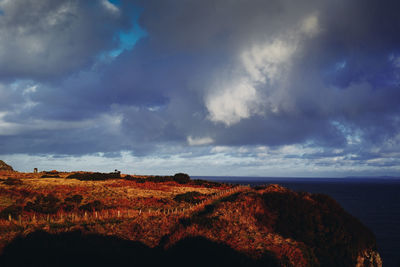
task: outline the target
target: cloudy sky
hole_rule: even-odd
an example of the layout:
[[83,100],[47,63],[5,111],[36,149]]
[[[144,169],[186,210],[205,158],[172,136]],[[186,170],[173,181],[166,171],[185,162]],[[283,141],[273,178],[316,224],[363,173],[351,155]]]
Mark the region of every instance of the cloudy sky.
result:
[[168,0],[164,1],[92,0],[0,0],[0,157],[19,171],[31,171],[35,166],[40,169],[113,171],[116,167],[126,173],[157,174],[171,174],[182,171],[194,175],[299,176],[400,175],[400,22],[398,1],[344,0],[330,1],[248,0]]

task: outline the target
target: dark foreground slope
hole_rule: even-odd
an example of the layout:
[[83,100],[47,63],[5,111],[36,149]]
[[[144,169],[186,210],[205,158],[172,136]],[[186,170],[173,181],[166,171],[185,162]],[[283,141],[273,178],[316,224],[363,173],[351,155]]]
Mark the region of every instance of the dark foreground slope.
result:
[[138,241],[131,241],[112,236],[106,236],[94,234],[84,234],[80,231],[52,234],[42,231],[38,231],[23,238],[18,238],[6,247],[0,260],[0,266],[279,266],[276,260],[272,257],[266,257],[255,260],[233,249],[226,245],[208,240],[202,237],[194,237],[181,240],[167,250],[157,247],[151,248]]
[[[163,218],[152,215],[142,219],[84,223],[62,228],[65,226],[41,226],[31,233],[24,233],[4,247],[0,260],[0,266],[190,266],[382,266],[377,250],[373,233],[361,224],[358,220],[347,213],[330,197],[318,194],[296,193],[275,185],[270,186],[252,189],[244,188],[229,195],[214,200],[207,205],[186,216],[171,222]],[[166,230],[160,231],[155,222],[162,222]]]

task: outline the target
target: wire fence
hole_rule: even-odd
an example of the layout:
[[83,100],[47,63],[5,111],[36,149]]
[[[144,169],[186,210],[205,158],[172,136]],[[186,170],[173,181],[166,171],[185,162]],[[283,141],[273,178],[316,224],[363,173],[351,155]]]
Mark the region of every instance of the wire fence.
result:
[[198,203],[190,205],[184,208],[180,207],[171,208],[149,209],[145,208],[141,209],[107,209],[89,212],[88,211],[82,212],[59,212],[55,214],[27,213],[13,217],[10,213],[7,219],[0,219],[0,224],[32,225],[41,224],[58,224],[71,223],[75,224],[100,221],[115,220],[126,220],[138,218],[140,216],[146,217],[149,216],[158,216],[183,217],[188,216],[197,211],[202,210],[205,206],[210,204],[214,201],[244,190],[249,187],[243,186],[237,186],[219,192],[213,195],[212,195]]

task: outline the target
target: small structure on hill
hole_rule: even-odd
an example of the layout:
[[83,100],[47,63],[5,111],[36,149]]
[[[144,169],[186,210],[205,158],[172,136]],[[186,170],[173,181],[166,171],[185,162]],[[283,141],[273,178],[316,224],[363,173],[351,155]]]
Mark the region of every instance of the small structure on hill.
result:
[[0,171],[14,171],[12,167],[4,162],[5,161],[0,160]]
[[38,169],[36,168],[34,168],[34,173],[38,173]]

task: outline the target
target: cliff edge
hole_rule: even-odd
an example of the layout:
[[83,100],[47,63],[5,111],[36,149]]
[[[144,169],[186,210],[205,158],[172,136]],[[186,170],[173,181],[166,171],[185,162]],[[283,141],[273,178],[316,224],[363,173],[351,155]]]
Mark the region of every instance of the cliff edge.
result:
[[[164,265],[185,266],[266,266],[295,267],[317,266],[382,267],[382,262],[378,253],[374,234],[357,219],[348,213],[333,199],[326,195],[292,191],[278,185],[255,187],[235,186],[204,181],[176,181],[170,177],[154,177],[140,178],[129,176],[107,178],[97,181],[93,180],[99,174],[91,174],[89,181],[69,178],[69,173],[59,173],[63,177],[51,178],[35,178],[34,174],[25,174],[9,172],[0,184],[0,189],[3,205],[0,211],[0,247],[2,251],[0,258],[0,266],[159,266]],[[77,256],[81,262],[73,261]]]
[[375,235],[356,218],[346,212],[335,200],[325,195],[291,191],[278,185],[264,186],[237,193],[205,207],[205,209],[182,223],[168,238],[164,245],[168,247],[178,241],[191,236],[201,236],[216,242],[221,242],[253,258],[260,259],[268,255],[276,259],[276,265],[269,262],[270,266],[363,266],[373,267],[382,266],[382,262],[376,248]]

